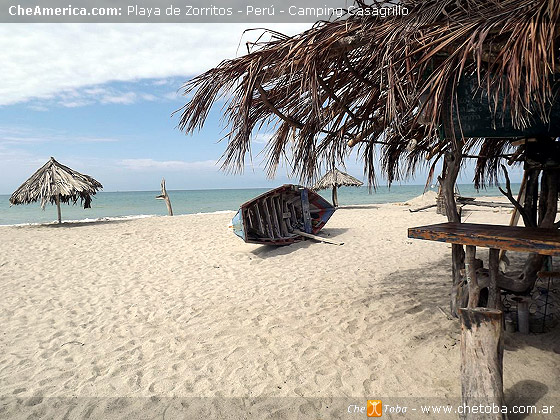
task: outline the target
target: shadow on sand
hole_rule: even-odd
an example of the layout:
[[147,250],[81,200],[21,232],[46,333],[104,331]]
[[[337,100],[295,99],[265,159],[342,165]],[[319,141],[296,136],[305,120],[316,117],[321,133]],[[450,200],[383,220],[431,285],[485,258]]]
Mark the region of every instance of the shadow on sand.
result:
[[[401,306],[391,315],[397,317],[412,313],[416,317],[418,325],[423,325],[423,330],[419,338],[426,340],[438,334],[442,335],[441,326],[436,323],[425,322],[431,313],[438,313],[437,307],[441,308],[449,318],[449,296],[451,285],[450,256],[413,270],[397,270],[381,280],[379,287],[386,293],[395,294],[400,300],[411,302],[409,307]],[[522,380],[504,391],[506,405],[510,408],[514,406],[536,406],[538,410],[540,405],[556,405],[546,397],[549,390],[548,385],[532,380]],[[551,332],[543,334],[532,334],[526,335],[504,332],[504,347],[506,352],[503,363],[508,364],[508,352],[519,350],[526,346],[539,349],[546,352],[555,352],[554,348],[560,344],[560,326],[556,326]],[[460,321],[455,318],[451,318],[448,325],[450,335],[460,340]],[[508,414],[510,420],[520,420],[531,418],[531,414]],[[512,255],[512,265],[517,265],[525,260],[523,254]],[[456,351],[459,351],[460,341],[456,342]],[[481,257],[487,262],[487,256],[482,253]],[[550,366],[553,370],[556,366]]]
[[[451,286],[451,255],[448,257],[434,262],[419,269],[399,270],[392,273],[382,281],[385,290],[390,290],[402,297],[414,298],[417,306],[417,311],[427,308],[438,312],[437,305],[450,317],[449,303]],[[557,352],[560,347],[560,324],[559,324],[549,332],[541,334],[534,334],[524,335],[517,332],[513,333],[504,332],[504,350],[509,351],[516,351],[528,346],[548,352]],[[519,253],[508,253],[511,263],[507,270],[518,270],[522,267],[527,254]],[[477,257],[483,259],[486,268],[488,259],[488,250],[481,250],[477,253]],[[459,319],[454,319],[457,329],[460,329]]]
[[[271,257],[281,255],[287,255],[297,251],[303,248],[306,248],[312,245],[318,245],[319,242],[309,239],[305,239],[305,240],[288,245],[279,246],[263,245],[250,252],[253,254],[262,258],[267,257]],[[324,228],[316,235],[319,236],[330,239],[334,239],[349,230],[347,228]],[[322,245],[337,246],[335,245],[322,243]]]
[[[540,382],[532,380],[524,380],[518,382],[504,392],[505,402],[508,407],[517,406],[532,406],[534,405],[538,407],[538,402],[548,393],[548,387],[544,384]],[[509,413],[508,416],[509,420],[523,420],[531,415],[528,413]]]
[[48,223],[36,225],[32,225],[18,226],[18,228],[32,228],[51,229],[55,229],[74,228],[91,226],[108,225],[127,223],[131,221],[137,219],[98,219],[100,220],[84,221],[77,221],[75,222],[71,221],[59,223]]

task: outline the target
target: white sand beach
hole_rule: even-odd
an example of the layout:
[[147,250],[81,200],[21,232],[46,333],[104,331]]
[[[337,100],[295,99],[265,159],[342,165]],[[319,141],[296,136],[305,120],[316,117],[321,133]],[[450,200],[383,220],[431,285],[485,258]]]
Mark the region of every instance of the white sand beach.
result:
[[[344,402],[337,405],[338,398],[364,405],[367,399],[388,398],[433,399],[434,403],[460,400],[459,355],[460,322],[448,319],[438,307],[448,313],[450,281],[450,245],[407,238],[407,228],[447,221],[433,209],[410,214],[411,205],[385,204],[340,208],[320,234],[345,243],[341,246],[306,241],[282,248],[246,244],[226,229],[233,213],[156,217],[146,219],[53,225],[0,227],[0,325],[0,417],[5,418],[163,418],[159,415],[147,415],[144,402],[158,401],[171,412],[177,398],[254,398],[261,402],[238,407],[249,418],[344,418]],[[552,350],[560,345],[558,327],[551,333],[525,336],[505,332],[504,387],[507,404],[560,402],[560,356]],[[509,210],[470,208],[462,217],[470,222],[508,224]],[[198,409],[180,418],[213,418],[201,399]],[[331,401],[316,411],[302,403],[306,397]],[[108,396],[118,402],[100,407],[98,403]],[[487,264],[487,250],[478,251]],[[552,418],[536,416],[511,418]]]

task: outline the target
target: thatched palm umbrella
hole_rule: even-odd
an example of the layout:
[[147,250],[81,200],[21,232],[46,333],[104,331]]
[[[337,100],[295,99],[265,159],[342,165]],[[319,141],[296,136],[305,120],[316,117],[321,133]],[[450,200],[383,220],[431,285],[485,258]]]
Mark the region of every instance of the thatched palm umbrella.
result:
[[58,218],[58,222],[61,223],[61,214],[60,203],[71,203],[76,204],[79,199],[85,208],[91,208],[91,196],[95,194],[99,189],[103,188],[101,184],[90,176],[79,173],[66,166],[61,164],[51,157],[49,161],[38,170],[13,193],[9,200],[11,205],[26,204],[39,201],[43,210],[47,202],[57,205]]
[[358,187],[363,185],[363,182],[353,177],[348,174],[341,171],[336,168],[333,168],[324,175],[312,188],[314,190],[321,190],[325,189],[332,188],[332,201],[334,206],[338,208],[337,188],[341,186],[351,186]]

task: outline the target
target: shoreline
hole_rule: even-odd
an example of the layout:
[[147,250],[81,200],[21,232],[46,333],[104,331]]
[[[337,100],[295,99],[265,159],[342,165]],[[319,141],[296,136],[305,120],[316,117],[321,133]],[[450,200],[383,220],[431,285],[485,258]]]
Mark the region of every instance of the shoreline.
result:
[[[411,207],[431,204],[435,204],[435,196],[433,190],[426,193],[406,201],[391,201],[375,203],[367,203],[343,204],[338,207],[338,210],[354,208],[358,206],[363,207],[368,207],[389,204],[404,206],[411,206]],[[155,217],[168,217],[168,215],[162,214],[133,214],[129,215],[100,217],[96,218],[86,217],[82,219],[74,219],[62,220],[62,224],[90,223],[125,220],[131,220]],[[179,213],[175,213],[173,217],[177,216],[215,214],[221,214],[236,213],[238,209],[232,210],[228,209],[205,212]],[[23,226],[36,226],[58,224],[56,220],[51,221],[4,224],[0,223],[0,227]],[[497,203],[501,202],[508,203],[507,198],[500,196],[482,196],[475,198],[480,201],[493,200]]]
[[[59,224],[55,219],[51,222],[24,223],[16,224],[0,224],[0,227],[12,227],[35,226],[66,225],[90,223],[93,224],[100,222],[120,221],[142,219],[148,218],[171,217],[167,215],[151,214],[143,214],[141,215],[113,216],[113,217],[88,218],[71,220],[64,220]],[[237,211],[231,210],[220,210],[212,212],[202,212],[194,213],[176,214],[172,217],[178,216],[195,215],[225,214],[230,213],[234,213]]]
[[[62,206],[62,220],[80,221],[152,215],[167,215],[165,204],[155,199],[156,192],[122,192],[106,193],[102,192],[94,198],[91,209],[83,210],[79,204],[75,206]],[[175,215],[184,214],[209,213],[219,211],[237,211],[243,202],[244,203],[267,190],[237,189],[235,190],[206,190],[175,192],[170,193],[171,202]],[[342,205],[369,205],[387,203],[405,202],[423,193],[423,186],[404,186],[387,190],[381,189],[377,193],[369,194],[367,187],[360,189],[349,187],[339,189],[339,200]],[[50,223],[57,219],[56,206],[48,205],[43,212],[38,204],[32,204],[24,206],[9,206],[8,201],[9,196],[0,197],[0,225],[4,226],[40,223]],[[321,191],[321,195],[329,201],[331,201],[331,191]],[[471,196],[469,191],[462,191],[463,195]],[[474,195],[478,200],[482,195]],[[488,196],[490,191],[486,191],[484,195]],[[433,189],[427,192],[433,194]]]

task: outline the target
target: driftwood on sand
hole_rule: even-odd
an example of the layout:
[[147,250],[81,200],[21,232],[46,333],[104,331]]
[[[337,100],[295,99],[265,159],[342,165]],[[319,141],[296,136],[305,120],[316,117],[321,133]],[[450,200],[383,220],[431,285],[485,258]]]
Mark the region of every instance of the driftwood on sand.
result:
[[156,199],[160,199],[165,200],[169,216],[173,216],[173,212],[170,199],[167,193],[166,188],[165,180],[166,179],[162,178],[161,185],[161,194],[157,196],[156,195]]
[[424,210],[435,207],[438,205],[436,204],[431,204],[429,205],[423,206],[419,208],[414,209],[410,209],[408,210],[412,213]]
[[482,201],[478,201],[466,198],[467,197],[457,197],[457,203],[463,206],[469,205],[472,206],[488,207],[495,208],[514,208],[514,205],[508,202],[500,202]]

